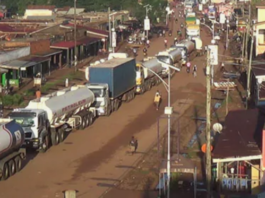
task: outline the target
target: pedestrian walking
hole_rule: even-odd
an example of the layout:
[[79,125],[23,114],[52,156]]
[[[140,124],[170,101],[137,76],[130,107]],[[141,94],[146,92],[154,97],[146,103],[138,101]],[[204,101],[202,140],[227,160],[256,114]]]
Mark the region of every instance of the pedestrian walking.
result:
[[197,66],[195,64],[193,67],[193,76],[196,77],[197,75]]
[[157,111],[158,110],[159,110],[160,105],[161,101],[161,96],[159,92],[160,91],[157,91],[154,98],[154,103]]
[[150,46],[150,41],[149,38],[146,42],[148,49]]
[[39,99],[41,98],[41,93],[40,89],[37,89],[36,94],[36,98]]
[[187,67],[187,73],[191,73],[190,72],[191,63],[189,62],[188,61],[186,65]]
[[168,42],[166,38],[164,41],[165,48],[167,48],[167,44]]
[[223,62],[222,62],[221,66],[221,70],[220,68],[221,72],[223,72],[225,71],[225,66]]
[[132,136],[130,141],[129,144],[130,148],[130,152],[132,155],[136,152],[138,145],[138,143],[134,136]]

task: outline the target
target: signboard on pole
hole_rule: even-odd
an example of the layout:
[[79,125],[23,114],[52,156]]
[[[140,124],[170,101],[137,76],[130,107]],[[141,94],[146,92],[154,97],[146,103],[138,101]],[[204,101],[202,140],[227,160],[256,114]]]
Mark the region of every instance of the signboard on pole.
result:
[[112,47],[115,48],[116,46],[116,32],[114,31],[112,31]]
[[199,4],[199,11],[202,11],[203,9],[203,4]]
[[218,46],[216,45],[209,45],[208,47],[210,51],[210,65],[218,65]]
[[148,18],[144,19],[144,29],[145,31],[149,31],[150,29],[150,20],[151,19]]
[[220,14],[219,18],[220,16],[219,21],[221,24],[225,24],[226,20],[226,17],[224,13],[220,13]]

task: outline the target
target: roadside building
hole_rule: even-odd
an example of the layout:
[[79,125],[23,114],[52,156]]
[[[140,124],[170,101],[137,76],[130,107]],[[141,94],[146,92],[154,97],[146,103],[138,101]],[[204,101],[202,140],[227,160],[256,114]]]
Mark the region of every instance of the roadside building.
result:
[[235,194],[240,193],[257,195],[260,191],[260,188],[264,181],[265,159],[265,131],[263,130],[264,122],[264,113],[257,109],[253,109],[249,110],[240,110],[230,111],[226,117],[223,129],[219,136],[216,136],[216,143],[212,155],[213,163],[216,165],[215,180],[220,193],[228,193]]

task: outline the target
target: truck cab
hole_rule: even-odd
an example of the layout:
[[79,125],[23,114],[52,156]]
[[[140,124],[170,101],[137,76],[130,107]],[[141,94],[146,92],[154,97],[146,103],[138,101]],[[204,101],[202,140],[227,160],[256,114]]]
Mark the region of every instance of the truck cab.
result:
[[44,110],[40,110],[36,109],[37,110],[31,109],[14,109],[14,111],[9,114],[9,118],[14,119],[17,123],[21,125],[25,133],[25,139],[24,146],[29,147],[31,147],[35,149],[38,149],[43,146],[42,143],[44,141],[44,137],[47,135],[49,126],[49,121],[48,121],[46,112]]
[[95,108],[96,111],[98,116],[105,115],[110,115],[110,103],[109,92],[109,88],[108,84],[104,83],[87,83],[86,86],[94,93],[95,97],[95,101],[91,108]]

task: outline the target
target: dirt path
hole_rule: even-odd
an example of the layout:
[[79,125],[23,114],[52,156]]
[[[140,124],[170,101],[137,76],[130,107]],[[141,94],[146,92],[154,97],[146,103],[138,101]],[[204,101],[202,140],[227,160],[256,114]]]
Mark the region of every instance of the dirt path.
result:
[[[46,154],[29,154],[27,163],[22,171],[0,185],[0,197],[9,198],[18,198],[22,197],[29,198],[44,198],[63,197],[62,191],[69,188],[79,190],[79,197],[85,198],[90,197],[95,198],[99,196],[115,183],[126,171],[130,169],[129,165],[134,163],[141,155],[132,157],[127,155],[125,151],[130,137],[135,134],[140,138],[139,150],[144,153],[147,148],[154,142],[156,135],[156,127],[157,117],[163,114],[164,103],[159,111],[155,111],[152,104],[154,93],[158,88],[166,102],[167,94],[162,84],[143,95],[137,97],[129,103],[123,104],[120,109],[108,118],[102,117],[96,120],[93,126],[83,131],[77,131],[70,134],[62,145],[51,148]],[[177,73],[171,81],[172,104],[178,100],[189,98],[189,93],[185,93],[186,86],[198,91],[204,91],[205,77],[204,73],[205,57],[199,57],[191,63],[198,65],[198,76],[195,78],[184,71]],[[148,51],[148,55],[154,55],[159,51],[164,49],[163,42],[164,38],[157,38],[151,41],[151,47]],[[174,36],[176,35],[176,28],[172,37],[168,38],[169,42],[173,43]],[[209,45],[209,38],[204,36],[202,41]],[[141,53],[137,58],[138,60],[142,59]]]

